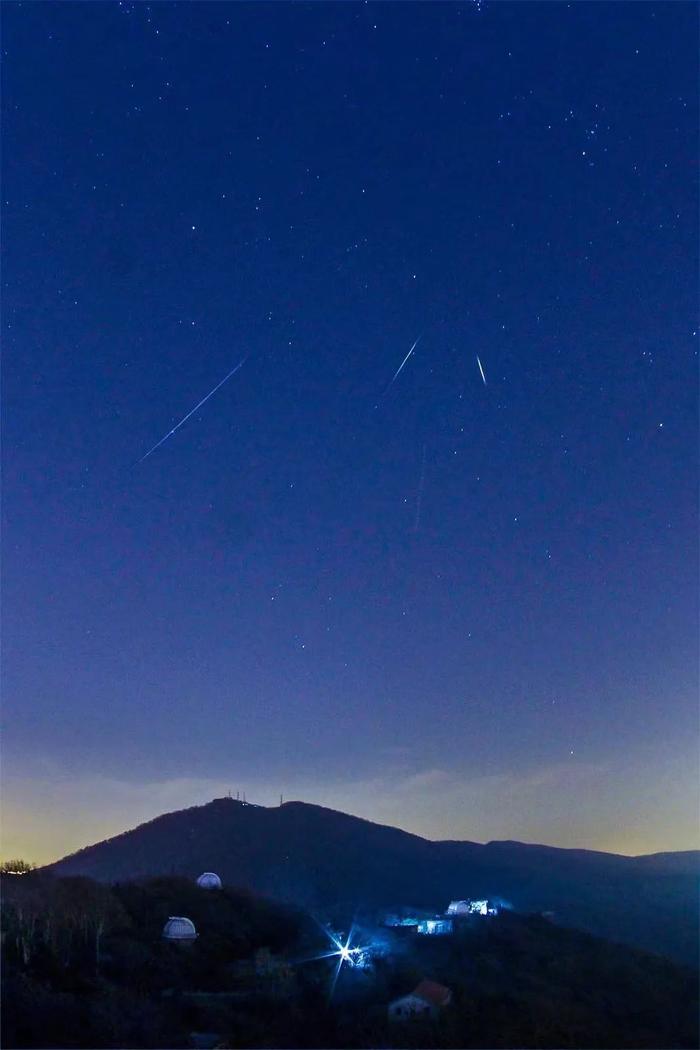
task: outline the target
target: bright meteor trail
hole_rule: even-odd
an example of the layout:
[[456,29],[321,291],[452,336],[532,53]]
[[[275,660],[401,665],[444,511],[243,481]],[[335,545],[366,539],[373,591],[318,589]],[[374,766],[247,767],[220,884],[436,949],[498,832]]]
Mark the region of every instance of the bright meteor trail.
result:
[[421,337],[420,334],[403,360],[386,388],[385,395],[389,390],[402,370],[407,361],[414,351]]
[[197,405],[185,415],[181,421],[179,422],[137,462],[141,463],[159,447],[181,427],[219,388],[241,368],[247,359],[247,356],[227,374]]
[[476,357],[478,365],[484,385],[486,386],[486,380],[482,364],[478,355]]

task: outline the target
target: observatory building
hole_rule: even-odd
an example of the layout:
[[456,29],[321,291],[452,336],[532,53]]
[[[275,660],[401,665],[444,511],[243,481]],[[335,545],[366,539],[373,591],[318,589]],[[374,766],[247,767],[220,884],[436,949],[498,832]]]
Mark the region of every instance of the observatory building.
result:
[[205,872],[197,878],[197,886],[204,889],[222,889],[222,883],[220,877],[216,874],[212,872]]
[[451,918],[436,918],[419,921],[416,933],[424,935],[444,935],[453,933],[453,924]]
[[197,933],[194,924],[190,919],[185,917],[171,916],[168,919],[164,927],[162,935],[164,939],[178,943],[192,943],[197,937]]
[[471,914],[471,901],[467,900],[453,900],[449,905],[446,914],[454,916],[457,915],[466,915]]
[[488,900],[455,900],[450,903],[446,913],[448,916],[487,915],[496,915],[499,909]]

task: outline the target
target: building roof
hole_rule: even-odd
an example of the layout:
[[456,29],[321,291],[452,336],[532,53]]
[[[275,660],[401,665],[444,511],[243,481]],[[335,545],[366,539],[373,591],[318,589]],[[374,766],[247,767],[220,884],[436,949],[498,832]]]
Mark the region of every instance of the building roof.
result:
[[189,918],[178,916],[171,916],[166,923],[163,932],[163,937],[172,940],[194,940],[197,936],[195,926]]
[[422,999],[431,1005],[437,1007],[447,1005],[451,998],[451,993],[450,989],[436,982],[424,978],[416,987],[411,994]]
[[199,876],[197,880],[197,885],[201,888],[211,889],[212,888],[221,889],[222,885],[221,880],[217,874],[210,872],[205,872]]

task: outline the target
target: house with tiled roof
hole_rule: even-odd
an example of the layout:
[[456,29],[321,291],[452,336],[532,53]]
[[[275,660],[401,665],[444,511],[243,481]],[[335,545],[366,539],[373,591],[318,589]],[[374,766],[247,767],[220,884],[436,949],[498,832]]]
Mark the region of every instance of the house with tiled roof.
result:
[[424,978],[411,993],[391,1002],[388,1007],[388,1017],[390,1021],[407,1021],[421,1018],[425,1019],[437,1016],[440,1011],[450,1003],[452,996],[450,989],[436,982]]

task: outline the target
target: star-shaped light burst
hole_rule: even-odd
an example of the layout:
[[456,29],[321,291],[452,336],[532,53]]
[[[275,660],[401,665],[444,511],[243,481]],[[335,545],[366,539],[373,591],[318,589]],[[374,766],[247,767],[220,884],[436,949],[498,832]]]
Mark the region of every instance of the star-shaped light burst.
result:
[[359,946],[351,947],[352,930],[344,944],[329,930],[328,935],[335,945],[337,950],[331,953],[333,955],[338,955],[341,963],[346,962],[353,966],[362,949]]
[[326,930],[327,934],[336,947],[336,951],[331,953],[331,956],[338,955],[338,960],[331,984],[329,995],[332,997],[340,972],[344,963],[347,963],[351,967],[355,966],[358,961],[361,951],[360,947],[351,947],[352,940],[354,932],[354,922],[344,944],[332,931]]
[[304,961],[312,961],[327,958],[337,958],[337,964],[334,971],[329,994],[332,997],[343,964],[353,967],[362,964],[365,948],[358,946],[352,946],[355,929],[354,921],[347,937],[343,942],[342,935],[337,935],[327,926],[318,923],[332,944],[332,949]]

